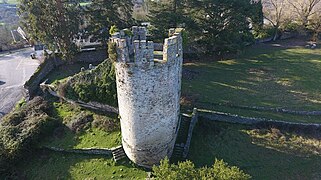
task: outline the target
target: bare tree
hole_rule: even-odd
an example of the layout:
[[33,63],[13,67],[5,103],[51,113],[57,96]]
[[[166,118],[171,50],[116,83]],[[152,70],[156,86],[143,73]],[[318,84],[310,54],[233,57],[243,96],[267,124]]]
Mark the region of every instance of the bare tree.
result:
[[320,9],[320,4],[321,0],[287,0],[289,4],[293,7],[293,11],[297,16],[298,20],[302,25],[303,27],[307,28],[307,27],[312,16],[315,17],[314,15],[317,13],[318,9]]
[[317,41],[318,37],[321,32],[321,13],[320,11],[316,11],[313,15],[312,14],[308,22],[307,28],[311,30],[312,30],[313,34],[311,40],[313,41]]
[[287,8],[287,0],[262,0],[263,9],[264,19],[268,21],[274,28],[275,31],[274,35],[273,40],[276,40],[277,39],[279,35],[280,27],[290,20],[289,12]]

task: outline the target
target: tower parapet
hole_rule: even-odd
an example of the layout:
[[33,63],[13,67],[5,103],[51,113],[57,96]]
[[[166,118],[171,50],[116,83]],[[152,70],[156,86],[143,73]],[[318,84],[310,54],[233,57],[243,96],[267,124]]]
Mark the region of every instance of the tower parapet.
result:
[[162,59],[156,60],[154,54],[154,42],[146,40],[146,29],[143,27],[133,27],[130,34],[127,30],[116,33],[112,36],[111,41],[116,43],[117,57],[116,66],[116,76],[119,111],[121,122],[122,142],[126,155],[134,162],[141,166],[150,167],[155,164],[159,163],[161,159],[171,156],[176,138],[178,129],[178,124],[180,112],[180,104],[181,80],[183,56],[182,41],[181,33],[171,32],[171,37],[165,39],[163,48]]

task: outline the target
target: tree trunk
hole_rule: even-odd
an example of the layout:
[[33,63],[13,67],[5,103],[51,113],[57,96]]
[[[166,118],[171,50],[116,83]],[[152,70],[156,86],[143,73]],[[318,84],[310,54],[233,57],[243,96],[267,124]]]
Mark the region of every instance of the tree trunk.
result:
[[273,41],[276,41],[278,38],[278,27],[275,27],[275,33],[274,31]]

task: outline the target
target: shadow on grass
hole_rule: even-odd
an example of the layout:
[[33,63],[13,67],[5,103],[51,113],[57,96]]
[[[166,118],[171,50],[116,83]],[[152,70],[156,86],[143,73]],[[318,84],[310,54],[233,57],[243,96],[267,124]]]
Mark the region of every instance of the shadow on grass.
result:
[[123,162],[123,164],[116,164],[111,157],[96,155],[80,155],[76,154],[64,153],[53,152],[45,150],[40,150],[35,153],[35,155],[22,162],[18,165],[17,169],[20,173],[20,178],[29,179],[84,179],[88,178],[107,179],[116,178],[114,179],[127,178],[142,178],[146,177],[145,171],[126,161]]
[[66,64],[58,67],[50,73],[49,74],[47,77],[48,81],[46,82],[51,83],[55,82],[53,81],[61,80],[70,76],[72,76],[80,72],[82,67],[83,67],[86,69],[88,69],[90,63],[91,64],[95,66],[99,64],[99,62],[91,63],[77,62],[73,64]]
[[292,152],[280,151],[276,149],[272,149],[267,146],[257,145],[253,143],[253,138],[243,131],[253,130],[253,127],[240,125],[213,122],[202,119],[199,122],[194,131],[189,155],[188,159],[192,160],[198,167],[205,166],[205,165],[210,166],[214,163],[215,158],[222,159],[231,165],[237,166],[254,177],[252,179],[320,179],[321,157],[312,155],[308,157],[303,157]]
[[[264,46],[265,47],[252,47],[237,58],[214,62],[187,63],[183,67],[188,71],[198,72],[192,79],[183,77],[182,87],[182,93],[189,95],[197,95],[197,100],[199,106],[204,102],[209,103],[213,102],[218,103],[229,103],[237,105],[275,107],[281,107],[296,110],[321,110],[321,95],[318,93],[321,88],[321,79],[316,77],[321,76],[321,52],[318,50],[314,50],[302,48],[288,48]],[[299,117],[293,121],[300,121]]]

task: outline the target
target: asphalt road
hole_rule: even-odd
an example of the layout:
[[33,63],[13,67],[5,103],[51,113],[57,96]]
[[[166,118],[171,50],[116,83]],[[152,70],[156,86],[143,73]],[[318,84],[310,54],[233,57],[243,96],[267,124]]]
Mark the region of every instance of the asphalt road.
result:
[[23,86],[26,81],[30,78],[40,64],[39,60],[33,60],[29,57],[32,51],[32,48],[26,48],[28,49],[23,49],[12,53],[0,54],[0,119],[6,114],[8,113],[15,107],[16,103],[22,99],[24,95]]

